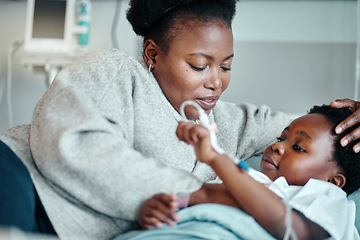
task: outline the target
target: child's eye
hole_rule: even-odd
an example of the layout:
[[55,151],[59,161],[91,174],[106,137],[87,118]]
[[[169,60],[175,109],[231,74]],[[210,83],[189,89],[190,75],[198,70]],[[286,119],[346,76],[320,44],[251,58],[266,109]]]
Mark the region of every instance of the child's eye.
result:
[[301,152],[305,152],[305,149],[304,149],[298,145],[296,144],[294,144],[293,147],[294,150],[297,151]]
[[283,142],[285,140],[283,138],[279,137],[277,138],[277,142]]

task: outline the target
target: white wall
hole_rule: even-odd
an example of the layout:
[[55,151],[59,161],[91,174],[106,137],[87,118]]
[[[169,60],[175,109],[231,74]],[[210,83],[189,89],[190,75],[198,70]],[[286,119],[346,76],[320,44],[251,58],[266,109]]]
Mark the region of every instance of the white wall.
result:
[[237,9],[237,15],[234,20],[234,31],[235,39],[242,41],[269,41],[292,42],[329,42],[354,43],[356,40],[356,1],[341,0],[337,1],[326,0],[318,1],[311,0],[305,1],[290,0],[266,1],[247,0],[238,2]]
[[250,102],[258,105],[265,104],[270,106],[274,109],[296,114],[302,114],[315,104],[324,104],[338,98],[354,98],[355,66],[357,33],[356,14],[356,1],[292,1],[288,0],[270,1],[248,1],[239,1],[233,27],[235,39],[235,56],[230,86],[224,94],[223,99],[236,102]]
[[[21,48],[15,54],[13,60],[13,71],[11,96],[12,95],[13,125],[30,123],[32,114],[34,107],[46,90],[46,77],[44,73],[25,68],[21,63],[23,55],[23,49]],[[1,96],[1,85],[6,81],[7,59],[8,51],[13,42],[24,39],[26,7],[27,1],[9,1],[0,0],[0,98]],[[115,13],[116,1],[112,0],[103,1],[92,1],[92,15],[90,41],[88,46],[89,50],[106,47],[112,47],[111,36],[111,29],[113,18]],[[122,49],[135,56],[139,56],[140,51],[141,39],[134,34],[130,25],[125,18],[125,12],[128,6],[128,1],[121,1],[120,10],[120,17],[118,25],[118,44]],[[7,94],[6,85],[0,101],[0,133],[9,128],[9,120]]]
[[[336,98],[353,97],[355,72],[356,28],[356,1],[239,1],[238,6],[238,13],[234,21],[235,49],[235,56],[232,73],[232,81],[228,89],[223,96],[224,100],[239,102],[247,101],[258,105],[263,104],[269,105],[274,109],[297,114],[305,112],[311,105],[326,103]],[[13,125],[30,123],[33,109],[38,101],[46,90],[45,75],[25,68],[21,64],[22,48],[15,55],[13,61],[12,95]],[[13,42],[24,38],[26,1],[20,1],[0,0],[0,98],[2,85],[6,78],[7,52]],[[115,9],[116,1],[112,0],[102,1],[93,1],[90,44],[88,48],[93,49],[104,47],[111,47],[111,27]],[[125,17],[128,1],[121,1],[121,8],[118,39],[120,48],[135,56],[139,56],[141,41],[133,32]],[[8,120],[7,91],[4,91],[0,100],[0,132],[5,131],[9,126]]]

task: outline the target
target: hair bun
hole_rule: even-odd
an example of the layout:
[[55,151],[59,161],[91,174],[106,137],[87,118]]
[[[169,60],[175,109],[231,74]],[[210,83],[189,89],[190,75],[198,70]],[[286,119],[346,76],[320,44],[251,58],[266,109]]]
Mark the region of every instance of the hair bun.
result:
[[181,5],[185,5],[192,2],[196,1],[198,0],[150,0],[152,1],[146,0],[131,0],[129,4],[129,8],[127,12],[127,18],[132,26],[135,33],[141,36],[145,36],[148,31],[152,26],[155,22],[157,20],[166,12],[176,7]]

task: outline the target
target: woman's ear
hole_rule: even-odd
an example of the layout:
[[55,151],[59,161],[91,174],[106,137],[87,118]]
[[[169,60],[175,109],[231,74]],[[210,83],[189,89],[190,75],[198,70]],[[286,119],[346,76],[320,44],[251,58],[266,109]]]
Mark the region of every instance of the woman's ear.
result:
[[344,175],[340,173],[336,173],[329,179],[329,183],[330,182],[341,188],[345,185],[346,181],[346,179]]
[[150,64],[152,68],[154,68],[156,64],[156,56],[158,55],[159,47],[155,42],[154,40],[150,39],[149,39],[145,41],[143,51],[143,58],[147,66],[150,66]]

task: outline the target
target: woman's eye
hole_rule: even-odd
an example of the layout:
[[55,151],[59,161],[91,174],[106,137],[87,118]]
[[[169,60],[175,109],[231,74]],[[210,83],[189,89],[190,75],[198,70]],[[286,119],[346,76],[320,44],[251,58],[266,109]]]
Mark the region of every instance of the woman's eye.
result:
[[208,67],[197,67],[193,65],[189,65],[195,70],[198,71],[202,71],[206,69]]
[[305,152],[305,149],[301,148],[299,145],[295,144],[294,143],[293,148],[295,151]]
[[277,138],[277,142],[283,142],[285,140],[283,138],[279,137]]
[[231,68],[229,67],[222,67],[224,66],[220,67],[224,72],[231,71]]

